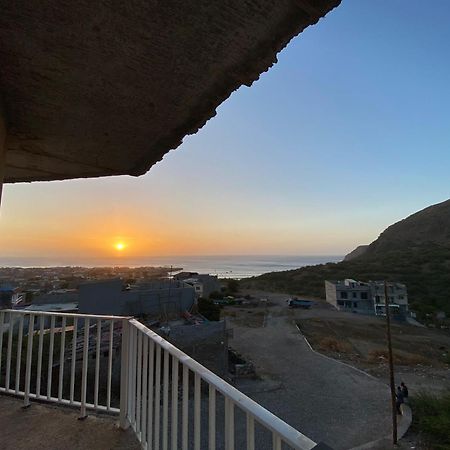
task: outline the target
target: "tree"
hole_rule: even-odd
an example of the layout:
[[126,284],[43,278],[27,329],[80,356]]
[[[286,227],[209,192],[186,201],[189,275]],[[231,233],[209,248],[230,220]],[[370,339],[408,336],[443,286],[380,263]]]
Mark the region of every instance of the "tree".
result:
[[228,279],[227,287],[228,291],[232,294],[238,292],[239,288],[239,283],[238,281],[234,279],[230,279],[229,281]]
[[198,309],[199,313],[209,320],[212,321],[219,321],[220,319],[220,307],[216,305],[215,305],[213,301],[209,299],[199,298],[198,301]]
[[213,300],[222,299],[223,299],[223,295],[222,293],[217,291],[214,291],[210,293],[209,298]]

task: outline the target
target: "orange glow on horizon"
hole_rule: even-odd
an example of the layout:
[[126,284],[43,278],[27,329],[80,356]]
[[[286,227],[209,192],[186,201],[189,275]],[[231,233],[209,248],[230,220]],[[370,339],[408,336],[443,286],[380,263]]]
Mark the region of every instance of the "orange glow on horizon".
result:
[[[254,210],[250,218],[237,221],[228,217],[213,219],[187,215],[180,220],[180,210],[157,215],[124,202],[119,211],[104,206],[106,201],[97,203],[95,209],[79,214],[85,205],[73,201],[70,209],[60,221],[54,221],[54,205],[48,203],[30,202],[24,197],[5,196],[5,203],[2,207],[0,225],[0,245],[2,256],[23,257],[60,257],[112,258],[125,261],[135,258],[181,255],[272,254],[342,254],[342,247],[349,251],[355,243],[367,240],[362,226],[361,235],[348,237],[348,228],[341,224],[335,226],[329,238],[323,238],[329,233],[328,225],[310,215],[290,222],[283,219],[269,226]],[[33,226],[29,225],[29,214],[34,216]],[[29,190],[28,186],[20,187]]]

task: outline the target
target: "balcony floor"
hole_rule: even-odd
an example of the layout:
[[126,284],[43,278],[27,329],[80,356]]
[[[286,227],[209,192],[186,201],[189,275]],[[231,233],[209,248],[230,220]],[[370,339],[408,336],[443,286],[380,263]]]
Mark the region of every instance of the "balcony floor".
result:
[[117,427],[117,418],[107,416],[91,415],[85,420],[77,420],[80,411],[70,408],[33,402],[29,408],[22,410],[23,400],[3,395],[0,395],[0,405],[1,449],[6,450],[45,449],[49,450],[72,449],[94,449],[99,450],[140,449],[140,445],[131,431],[124,431]]

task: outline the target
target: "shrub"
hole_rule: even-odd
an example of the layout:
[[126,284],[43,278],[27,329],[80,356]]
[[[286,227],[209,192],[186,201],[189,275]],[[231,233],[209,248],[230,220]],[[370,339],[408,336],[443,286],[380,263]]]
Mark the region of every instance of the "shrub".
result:
[[223,299],[223,293],[217,291],[213,291],[209,296],[209,298],[214,300]]
[[207,319],[211,321],[219,321],[220,319],[220,307],[216,305],[215,305],[213,301],[209,299],[199,298],[198,301],[198,310],[200,314],[201,314]]
[[231,279],[227,281],[227,290],[232,294],[238,292],[239,288],[239,283],[237,280]]
[[427,393],[420,393],[415,397],[411,398],[411,405],[413,412],[413,429],[424,437],[430,448],[438,450],[450,450],[450,389],[439,396]]

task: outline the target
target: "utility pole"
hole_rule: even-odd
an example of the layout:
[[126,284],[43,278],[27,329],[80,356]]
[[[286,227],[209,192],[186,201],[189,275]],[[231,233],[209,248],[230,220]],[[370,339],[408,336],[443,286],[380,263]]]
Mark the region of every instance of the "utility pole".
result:
[[391,395],[392,417],[392,425],[393,427],[392,432],[393,444],[397,446],[397,419],[396,396],[394,373],[393,355],[392,348],[391,332],[390,309],[390,304],[388,292],[387,282],[384,280],[385,312],[386,310],[387,337],[388,352],[389,370],[390,385]]

